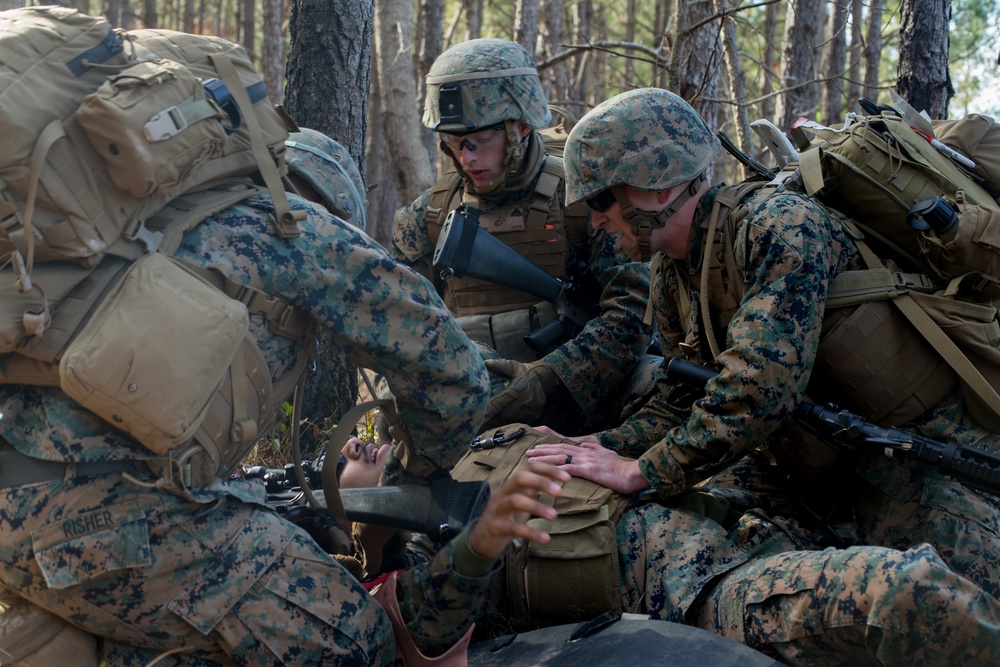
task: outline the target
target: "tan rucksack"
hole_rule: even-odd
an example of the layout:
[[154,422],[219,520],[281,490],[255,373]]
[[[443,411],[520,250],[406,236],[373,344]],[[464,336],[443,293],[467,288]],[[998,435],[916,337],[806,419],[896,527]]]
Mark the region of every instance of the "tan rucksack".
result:
[[[593,482],[573,477],[563,487],[559,497],[541,496],[542,501],[554,506],[560,515],[552,521],[536,517],[529,520],[528,525],[547,532],[553,537],[547,545],[516,540],[507,550],[504,577],[500,580],[512,614],[510,621],[514,628],[583,621],[607,611],[622,612],[618,562],[616,521],[627,506],[627,498]],[[551,437],[523,424],[510,424],[490,434],[494,437],[478,438],[473,447],[453,468],[451,476],[458,481],[487,481],[494,492],[528,460],[523,454],[540,442],[574,442]]]
[[160,30],[114,31],[105,20],[60,7],[31,7],[0,12],[0,43],[5,54],[0,72],[0,176],[2,180],[0,252],[19,251],[29,271],[35,262],[68,259],[92,264],[122,239],[140,239],[154,251],[157,239],[142,228],[142,221],[179,194],[226,177],[260,172],[276,200],[279,232],[288,236],[297,232],[279,179],[284,168],[281,157],[288,131],[284,120],[267,100],[259,77],[243,48],[219,38]]
[[[275,405],[289,393],[306,366],[305,353],[294,371],[273,388],[265,360],[249,330],[249,313],[262,315],[277,334],[300,340],[310,330],[310,320],[283,301],[170,258],[183,233],[207,217],[253,195],[270,191],[276,210],[274,225],[278,236],[294,236],[305,211],[291,212],[282,180],[287,121],[267,99],[263,85],[244,49],[221,38],[160,30],[114,31],[105,20],[60,7],[31,7],[0,12],[0,217],[0,254],[7,260],[0,274],[0,383],[59,387],[84,406],[159,454],[179,462],[206,451],[212,474],[229,469],[273,420]],[[266,185],[259,187],[242,177],[258,173]]]

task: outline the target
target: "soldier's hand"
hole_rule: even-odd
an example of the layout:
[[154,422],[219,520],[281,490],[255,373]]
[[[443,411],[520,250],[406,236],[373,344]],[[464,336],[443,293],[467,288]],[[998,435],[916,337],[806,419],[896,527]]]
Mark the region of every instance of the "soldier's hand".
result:
[[547,543],[551,538],[547,533],[527,526],[526,522],[531,515],[551,520],[556,518],[556,511],[550,506],[538,500],[539,494],[558,495],[562,486],[570,477],[569,473],[549,464],[538,462],[530,462],[506,481],[491,498],[479,519],[470,533],[469,544],[475,552],[484,558],[495,559],[501,556],[510,542],[516,538],[543,543]]
[[633,493],[648,487],[649,483],[642,475],[636,460],[623,457],[593,441],[594,436],[585,436],[573,439],[581,444],[577,445],[565,443],[547,443],[537,444],[524,454],[533,462],[543,462],[558,466],[575,477],[586,479],[626,495]]
[[547,396],[559,383],[558,377],[549,365],[541,360],[525,364],[520,362],[504,359],[485,360],[488,371],[509,378],[510,382],[504,390],[491,398],[487,408],[486,421],[496,423],[512,423],[516,422],[533,423],[541,414],[546,402]]

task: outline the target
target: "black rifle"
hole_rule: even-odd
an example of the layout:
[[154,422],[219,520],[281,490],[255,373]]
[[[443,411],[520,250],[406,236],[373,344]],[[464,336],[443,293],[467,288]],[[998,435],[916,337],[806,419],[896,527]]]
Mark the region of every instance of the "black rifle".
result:
[[[481,514],[490,497],[490,489],[486,482],[462,482],[443,476],[431,481],[429,486],[408,485],[339,489],[346,516],[351,521],[375,524],[423,533],[438,541],[447,541]],[[324,547],[326,524],[334,521],[322,511],[313,510],[304,500],[291,464],[281,469],[243,466],[243,477],[263,480],[266,487],[268,505],[291,521],[303,527]],[[307,482],[317,496],[322,497],[321,484],[322,463],[314,468],[307,462],[302,462]]]
[[[903,429],[878,426],[849,411],[832,404],[824,406],[803,402],[797,408],[797,412],[816,430],[831,437],[835,442],[850,448],[862,445],[883,447],[885,455],[892,457],[913,458],[932,465],[942,472],[952,476],[974,489],[995,495],[1000,494],[1000,456],[979,448],[953,443],[943,443]],[[712,369],[675,357],[668,362],[666,376],[668,380],[703,388],[708,380],[718,374]]]
[[444,223],[433,256],[433,265],[445,279],[451,276],[462,277],[466,275],[526,292],[556,305],[557,319],[541,327],[525,337],[525,344],[540,357],[576,335],[586,323],[598,314],[597,301],[592,289],[585,285],[586,262],[580,260],[572,266],[565,281],[553,277],[495,237],[479,227],[480,210],[463,205],[449,213]]

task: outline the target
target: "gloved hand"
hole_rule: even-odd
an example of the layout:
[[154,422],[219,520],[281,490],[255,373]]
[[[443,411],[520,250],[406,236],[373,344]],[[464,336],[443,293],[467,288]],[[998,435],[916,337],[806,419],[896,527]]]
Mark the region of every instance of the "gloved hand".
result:
[[542,360],[526,363],[505,359],[485,360],[488,371],[509,378],[510,382],[503,391],[492,397],[488,405],[486,419],[487,423],[511,423],[520,422],[532,424],[542,413],[548,394],[558,386],[559,378],[550,366]]

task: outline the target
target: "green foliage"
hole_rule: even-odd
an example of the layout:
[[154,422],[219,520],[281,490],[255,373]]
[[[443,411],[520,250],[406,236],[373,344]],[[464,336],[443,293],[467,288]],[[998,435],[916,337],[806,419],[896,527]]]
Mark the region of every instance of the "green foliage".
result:
[[981,113],[1000,117],[1000,67],[996,63],[997,51],[1000,46],[1000,12],[994,0],[956,0],[953,5],[952,21],[950,33],[949,66],[955,94],[950,107],[950,117],[960,117],[969,113]]

